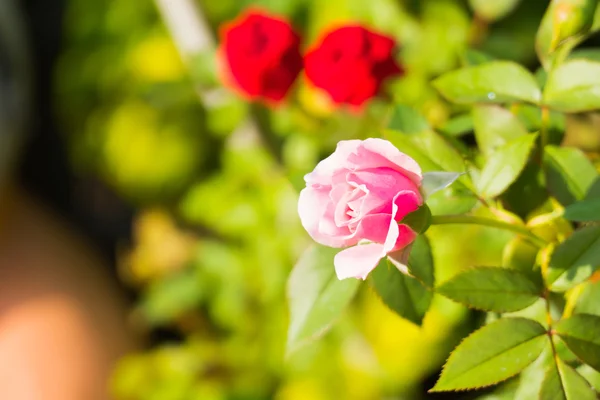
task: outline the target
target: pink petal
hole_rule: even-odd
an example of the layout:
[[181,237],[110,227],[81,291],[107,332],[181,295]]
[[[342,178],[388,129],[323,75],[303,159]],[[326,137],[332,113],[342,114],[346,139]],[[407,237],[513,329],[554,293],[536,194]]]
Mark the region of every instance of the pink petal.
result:
[[388,167],[400,171],[419,187],[422,177],[420,168],[416,161],[407,155],[402,153],[388,141],[376,138],[368,138],[361,143],[353,154],[350,154],[349,161],[356,167],[363,169],[383,167]]
[[[380,259],[389,253],[394,254],[400,261],[404,260],[400,253],[395,254],[412,243],[417,235],[411,228],[403,224],[398,225],[394,219],[398,209],[395,197],[392,214],[382,214],[367,216],[362,220],[353,236],[371,240],[377,240],[377,243],[371,243],[348,248],[335,255],[334,263],[338,280],[352,277],[363,279],[376,267]],[[407,249],[406,258],[411,250]],[[400,265],[395,265],[401,270]]]
[[319,243],[331,247],[342,247],[356,244],[358,240],[352,240],[354,236],[347,226],[338,226],[335,222],[335,206],[332,202],[328,202],[327,206],[324,213],[318,222],[318,230],[315,240]]
[[[360,215],[365,215],[373,213],[391,213],[392,209],[391,199],[399,193],[406,193],[410,192],[414,193],[415,198],[411,199],[403,199],[397,203],[403,210],[405,201],[410,205],[416,202],[419,206],[422,201],[422,197],[416,184],[402,173],[388,167],[382,167],[378,168],[362,169],[355,172],[348,173],[347,177],[349,185],[363,185],[369,190],[360,211]],[[405,212],[402,216],[406,215]]]
[[362,142],[359,140],[348,140],[346,141],[340,141],[337,146],[335,151],[330,156],[319,162],[313,171],[305,176],[305,180],[307,184],[332,185],[332,179],[337,171],[346,169],[350,166],[348,160],[350,154],[356,151]]
[[348,248],[335,255],[334,262],[335,269],[338,279],[340,280],[352,277],[364,280],[372,270],[376,267],[380,260],[385,254],[383,250],[383,245],[375,243],[360,245]]
[[390,225],[393,219],[391,214],[373,214],[365,217],[361,220],[355,231],[355,235],[360,238],[369,240],[369,241],[382,244],[386,242],[390,229]]
[[395,252],[404,248],[410,245],[417,237],[417,233],[408,226],[404,224],[395,224],[398,228],[398,236],[397,236],[393,246],[387,253]]
[[423,204],[423,200],[422,196],[419,192],[409,191],[402,191],[397,194],[394,200],[394,203],[398,208],[395,218],[396,221],[401,221],[407,215],[415,211]]
[[393,249],[397,240],[399,236],[399,229],[398,224],[394,221],[398,210],[398,206],[396,204],[396,198],[394,198],[392,209],[391,221],[389,225],[388,233],[386,239],[384,243],[384,254],[387,253]]
[[328,189],[316,189],[312,187],[307,187],[300,192],[298,204],[298,211],[301,222],[304,228],[315,241],[323,244],[320,239],[321,235],[318,230],[320,221],[325,213],[327,207],[330,202],[328,193]]

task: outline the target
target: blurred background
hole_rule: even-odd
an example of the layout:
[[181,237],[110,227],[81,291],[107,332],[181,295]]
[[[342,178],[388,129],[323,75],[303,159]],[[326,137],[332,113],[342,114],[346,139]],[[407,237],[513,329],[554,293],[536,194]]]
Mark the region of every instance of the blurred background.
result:
[[[90,241],[110,268],[113,284],[127,299],[127,325],[134,333],[136,347],[116,363],[109,382],[112,398],[125,400],[376,399],[475,398],[471,395],[426,395],[449,352],[480,320],[479,314],[437,296],[421,328],[389,312],[365,284],[351,307],[326,336],[285,360],[284,354],[288,316],[285,288],[289,271],[310,240],[298,221],[296,206],[304,175],[333,150],[338,140],[376,136],[389,100],[416,108],[432,126],[454,137],[466,148],[474,143],[468,110],[448,105],[429,84],[432,78],[446,71],[487,58],[513,59],[535,70],[539,67],[534,48],[535,33],[547,5],[546,1],[376,0],[156,0],[30,0],[21,2],[36,82],[34,117],[37,123],[19,157],[18,180],[27,190],[69,222],[72,230]],[[215,59],[218,27],[253,4],[289,19],[303,36],[306,49],[325,28],[338,22],[357,21],[396,38],[402,46],[398,56],[408,73],[388,86],[389,99],[372,101],[361,114],[332,108],[323,95],[300,79],[287,103],[275,109],[247,103],[218,83]],[[509,236],[486,228],[443,226],[429,229],[436,267],[436,279],[441,282],[461,268],[472,265],[499,265]],[[593,132],[597,120],[571,120],[572,128]],[[596,136],[582,134],[583,146],[597,149]]]

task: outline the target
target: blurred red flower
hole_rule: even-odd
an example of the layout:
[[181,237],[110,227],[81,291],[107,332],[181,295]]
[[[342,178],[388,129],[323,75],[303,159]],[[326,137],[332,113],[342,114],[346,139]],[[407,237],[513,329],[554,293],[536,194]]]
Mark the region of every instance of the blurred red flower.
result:
[[256,10],[248,10],[236,19],[224,25],[220,30],[221,40],[221,46],[218,51],[221,77],[225,84],[235,89],[245,97],[251,100],[261,99],[269,103],[276,103],[281,101],[286,95],[302,68],[303,62],[300,52],[300,38],[287,21]]
[[390,77],[402,75],[404,71],[394,58],[396,43],[393,38],[371,31],[361,26],[346,26],[327,32],[317,46],[307,53],[304,60],[306,76],[313,85],[326,91],[334,102],[338,104],[347,104],[358,107],[362,105],[368,100],[378,94],[384,81]]

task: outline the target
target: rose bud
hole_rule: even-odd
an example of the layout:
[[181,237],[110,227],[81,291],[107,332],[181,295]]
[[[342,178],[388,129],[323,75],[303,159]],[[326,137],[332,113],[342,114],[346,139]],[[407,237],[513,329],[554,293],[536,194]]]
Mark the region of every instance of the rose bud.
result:
[[402,220],[408,215],[419,209],[424,200],[420,190],[422,177],[420,166],[410,157],[402,153],[386,140],[369,138],[365,140],[340,141],[334,153],[319,163],[313,171],[305,176],[306,186],[300,193],[298,209],[302,225],[316,242],[331,247],[348,247],[337,254],[333,262],[338,279],[353,277],[363,279],[376,267],[381,259],[386,256],[404,273],[410,246],[418,234]]
[[223,26],[220,31],[221,45],[218,51],[218,56],[221,78],[224,84],[238,91],[241,95],[250,100],[264,100],[268,103],[278,103],[285,97],[302,68],[303,62],[300,52],[300,38],[287,21],[256,10],[251,10]]
[[390,37],[379,34],[360,26],[346,26],[327,33],[316,47],[307,53],[305,57],[305,70],[308,80],[315,86],[322,89],[328,93],[334,103],[339,104],[346,104],[358,107],[379,93],[383,83],[387,78],[403,75],[403,69],[394,58],[395,41]]

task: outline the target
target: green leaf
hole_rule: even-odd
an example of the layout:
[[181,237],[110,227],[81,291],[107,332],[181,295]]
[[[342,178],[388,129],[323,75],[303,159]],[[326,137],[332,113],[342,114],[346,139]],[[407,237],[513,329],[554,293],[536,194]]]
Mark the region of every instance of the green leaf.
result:
[[600,62],[580,59],[565,62],[552,71],[548,78],[544,91],[544,104],[556,110],[564,112],[581,112],[594,110],[600,108]]
[[487,53],[480,51],[472,49],[466,49],[463,54],[462,61],[463,65],[468,66],[474,66],[484,64],[495,60],[495,57]]
[[477,15],[486,20],[492,22],[502,18],[511,12],[518,4],[520,0],[497,0],[493,1],[485,0],[469,0],[469,3]]
[[578,200],[582,200],[590,187],[598,175],[596,170],[593,165],[579,149],[568,147],[545,146],[543,163],[548,189],[553,196],[562,204],[567,206]]
[[502,200],[506,208],[518,215],[524,217],[528,215],[535,210],[543,206],[549,200],[549,195],[546,186],[542,168],[531,156],[529,161],[517,179],[502,195]]
[[543,17],[537,32],[535,45],[537,54],[545,69],[548,70],[554,65],[560,65],[575,46],[585,39],[593,21],[596,0],[561,0],[550,2],[546,12]]
[[580,222],[585,221],[600,221],[600,198],[594,198],[596,199],[585,200],[574,203],[566,207],[564,211],[563,216],[567,220]]
[[547,368],[553,361],[554,354],[549,340],[548,339],[540,356],[520,373],[518,378],[519,386],[512,400],[527,400],[536,399],[541,389]]
[[140,310],[143,316],[152,324],[158,325],[167,323],[195,309],[200,303],[204,295],[202,286],[197,279],[193,270],[184,270],[165,279],[158,280],[154,281],[146,291],[140,305]]
[[375,290],[385,304],[392,310],[400,316],[418,325],[421,324],[425,314],[429,308],[433,294],[418,280],[399,271],[386,257],[379,264],[370,274],[370,279]]
[[482,102],[489,103],[519,102],[523,101],[537,104],[541,98],[541,93],[534,76],[523,67],[516,63],[504,61],[493,61],[488,63],[449,72],[436,79],[433,84],[443,96],[453,102],[469,104]]
[[547,370],[539,397],[540,400],[596,400],[597,398],[595,393],[586,380],[573,369],[558,358],[555,358],[555,362]]
[[534,146],[538,134],[529,134],[513,140],[493,153],[486,163],[480,175],[477,186],[480,196],[487,198],[494,197],[502,193],[517,179],[527,163],[530,153]]
[[288,355],[326,333],[354,296],[359,286],[360,281],[356,279],[338,280],[334,268],[333,260],[334,256],[340,250],[314,245],[304,252],[291,273],[287,287],[287,294],[290,310],[290,321],[286,349]]
[[483,327],[470,335],[453,351],[445,365],[441,375],[432,392],[472,389],[493,385],[516,375],[539,356],[548,340],[544,326],[534,321],[523,318],[503,318]]
[[588,190],[583,200],[600,199],[600,178],[596,178],[588,189]]
[[459,137],[473,131],[473,119],[470,113],[455,116],[448,121],[443,124],[438,130],[451,137]]
[[418,133],[432,129],[427,121],[419,112],[412,108],[404,105],[399,104],[394,107],[388,128],[394,130],[407,134]]
[[575,314],[569,318],[561,320],[555,325],[554,329],[567,346],[580,360],[589,365],[596,370],[600,370],[600,317],[595,315],[587,314]]
[[452,172],[437,171],[435,172],[427,172],[423,174],[422,178],[421,189],[425,196],[426,199],[435,193],[448,187],[462,175],[462,173]]
[[425,235],[420,235],[415,240],[412,245],[408,261],[408,271],[429,289],[433,289],[434,283],[434,267],[433,258],[430,245],[428,240]]
[[600,265],[600,226],[586,226],[576,231],[556,248],[551,258],[546,275],[546,280],[551,290],[556,291],[565,291],[589,278]]
[[566,119],[565,114],[557,111],[550,110],[549,117],[545,119],[542,125],[542,111],[539,107],[527,104],[516,104],[511,107],[511,112],[518,117],[519,121],[524,125],[525,129],[529,132],[540,131],[543,125],[547,132],[547,144],[555,145],[559,145],[562,143],[564,136],[564,132],[566,129]]
[[494,105],[480,105],[474,107],[472,112],[475,136],[479,147],[484,155],[488,156],[509,142],[519,137],[527,135],[527,131],[517,117],[508,110],[500,106]]
[[515,394],[519,386],[519,382],[518,379],[513,379],[501,384],[491,392],[477,397],[477,400],[515,400]]
[[474,267],[461,272],[437,288],[437,292],[451,299],[473,308],[503,313],[521,310],[531,305],[541,296],[542,288],[523,273],[516,270],[496,267]]
[[527,240],[521,236],[515,236],[512,240],[507,243],[503,250],[502,263],[503,267],[512,268],[528,274],[532,273],[536,262],[536,258],[539,251],[538,247],[532,244]]
[[576,371],[587,380],[595,391],[600,391],[600,373],[587,365],[581,365],[575,369]]
[[478,201],[477,197],[469,190],[456,184],[437,192],[427,199],[427,203],[431,211],[432,215],[453,215],[462,214],[471,211],[477,203]]
[[600,281],[593,282],[589,281],[583,284],[577,302],[575,306],[574,313],[580,313],[591,314],[595,315],[600,316]]
[[405,216],[400,222],[403,224],[407,225],[414,231],[418,234],[424,233],[429,227],[431,223],[431,213],[427,204],[423,204],[415,211]]
[[600,62],[600,49],[596,48],[580,48],[582,49],[577,49],[572,52],[571,53],[568,58],[569,60],[581,59],[593,61]]

